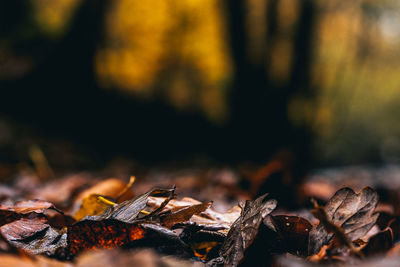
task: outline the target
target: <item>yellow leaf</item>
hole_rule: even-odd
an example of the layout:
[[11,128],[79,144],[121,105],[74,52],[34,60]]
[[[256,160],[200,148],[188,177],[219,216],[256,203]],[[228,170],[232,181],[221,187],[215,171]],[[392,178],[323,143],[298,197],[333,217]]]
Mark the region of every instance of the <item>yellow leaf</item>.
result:
[[100,195],[96,194],[92,194],[87,196],[82,200],[82,203],[78,211],[73,215],[76,220],[80,220],[87,216],[99,215],[103,213],[107,208],[116,204],[116,203],[113,202]]

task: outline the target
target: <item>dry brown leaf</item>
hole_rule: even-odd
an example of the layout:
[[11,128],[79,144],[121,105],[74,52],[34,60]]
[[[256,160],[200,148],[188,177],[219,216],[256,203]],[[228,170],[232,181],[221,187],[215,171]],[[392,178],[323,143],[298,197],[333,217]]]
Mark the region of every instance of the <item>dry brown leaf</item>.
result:
[[184,207],[180,209],[169,214],[166,218],[162,220],[162,224],[168,228],[170,228],[175,224],[188,221],[194,215],[199,214],[207,209],[211,206],[212,202],[207,202],[199,204],[185,207]]
[[34,217],[36,218],[29,219],[23,218],[0,227],[0,233],[9,241],[14,241],[23,240],[33,236],[33,235],[38,234],[46,230],[49,226],[46,219],[42,217],[43,218]]
[[226,239],[220,251],[220,255],[224,260],[224,266],[236,266],[243,260],[245,252],[253,242],[258,233],[258,230],[264,218],[276,208],[277,201],[273,199],[268,200],[264,202],[267,195],[263,195],[254,201],[246,201],[246,202],[238,219],[233,224],[230,229]]
[[[344,188],[339,190],[335,194],[327,203],[324,208],[326,215],[327,221],[340,228],[343,229],[344,233],[350,241],[363,237],[372,227],[375,224],[379,214],[375,213],[375,209],[378,203],[378,195],[371,187],[365,187],[361,192],[357,194],[350,188]],[[326,230],[326,225],[320,223],[318,226],[314,227],[310,233],[309,252],[310,255],[318,253],[322,246],[327,244],[333,239],[333,234]]]
[[14,247],[22,249],[30,254],[40,254],[44,253],[48,255],[54,255],[58,249],[66,247],[66,234],[54,229],[48,224],[46,219],[38,217],[32,218],[24,218],[2,226],[0,230],[1,235]]
[[[240,214],[242,209],[236,205],[229,210],[225,212],[219,212],[215,211],[210,207],[200,214],[194,215],[189,219],[188,223],[194,223],[201,226],[208,226],[217,227],[221,228],[220,232],[227,234],[230,228],[234,221],[238,218]],[[180,200],[172,199],[165,208],[164,211],[169,211],[167,210],[175,211],[188,206],[197,205],[201,204],[201,202],[192,198],[185,197]],[[158,207],[166,198],[154,197],[149,196],[148,206],[153,207],[151,208]]]
[[16,203],[12,206],[8,206],[0,205],[0,226],[30,215],[34,216],[38,216],[48,210],[54,210],[60,213],[63,213],[56,208],[53,204],[47,201],[39,200],[30,200],[26,201],[20,201]]

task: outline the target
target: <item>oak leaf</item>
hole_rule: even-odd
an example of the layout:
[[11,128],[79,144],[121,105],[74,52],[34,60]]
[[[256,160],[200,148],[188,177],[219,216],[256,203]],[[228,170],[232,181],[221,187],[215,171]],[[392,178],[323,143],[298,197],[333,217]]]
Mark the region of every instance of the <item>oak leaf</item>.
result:
[[[351,241],[355,240],[364,236],[373,226],[375,224],[379,214],[375,213],[375,209],[378,203],[378,195],[375,190],[369,187],[364,187],[358,195],[351,188],[343,188],[337,191],[333,197],[328,201],[324,208],[327,220],[335,226],[342,229],[347,238]],[[309,254],[315,254],[320,250],[323,245],[327,245],[332,239],[334,235],[332,232],[326,229],[327,225],[322,223],[321,223],[311,229],[309,243]]]

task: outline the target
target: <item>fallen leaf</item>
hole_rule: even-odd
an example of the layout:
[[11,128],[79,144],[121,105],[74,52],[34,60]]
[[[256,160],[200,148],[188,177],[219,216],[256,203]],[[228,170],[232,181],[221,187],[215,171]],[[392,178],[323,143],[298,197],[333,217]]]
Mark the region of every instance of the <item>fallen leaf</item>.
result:
[[[116,202],[122,199],[123,201],[126,197],[133,198],[133,192],[131,188],[135,180],[135,176],[132,176],[129,183],[124,185],[124,187],[121,186],[123,182],[116,179],[109,179],[81,193],[80,197],[78,197],[78,203],[81,202],[80,207],[74,214],[74,219],[79,220],[87,216],[100,215],[109,207],[116,205],[115,201]],[[89,193],[91,192],[98,192],[96,193]]]
[[[156,216],[167,204],[170,199],[174,196],[174,188],[169,190],[163,189],[155,189],[141,195],[134,199],[126,201],[120,204],[117,204],[106,209],[104,213],[96,216],[88,216],[84,219],[68,227],[68,246],[70,255],[74,256],[81,251],[94,248],[107,248],[118,247],[130,244],[136,240],[142,239],[148,231],[152,233],[159,231],[166,235],[171,234],[168,229],[160,226],[155,230],[153,224],[144,224],[152,220],[152,216]],[[138,216],[146,206],[149,196],[158,194],[170,196],[156,209],[145,216],[138,218]]]
[[285,250],[292,253],[301,254],[306,254],[308,249],[309,234],[312,228],[311,223],[307,220],[301,217],[296,216],[280,215],[270,216],[275,229],[283,242],[285,247]]
[[121,203],[113,206],[106,209],[105,212],[100,215],[96,216],[91,216],[90,220],[98,220],[113,219],[129,223],[134,222],[137,218],[140,212],[144,210],[147,204],[148,199],[150,195],[166,195],[170,196],[166,199],[164,204],[160,205],[156,210],[152,212],[152,215],[162,209],[174,195],[175,188],[170,189],[154,189],[131,200],[128,200]]
[[[225,212],[219,212],[215,211],[211,208],[206,209],[205,211],[200,214],[195,214],[189,219],[188,223],[194,223],[201,226],[212,227],[220,228],[220,232],[227,234],[230,228],[234,221],[238,218],[240,214],[242,209],[236,205],[229,210]],[[201,202],[192,198],[186,197],[180,200],[174,199],[168,202],[164,210],[167,211],[169,210],[173,212],[182,208],[189,206],[196,205],[200,205]],[[165,202],[165,198],[155,197],[150,196],[148,202],[148,206],[153,207],[159,207],[164,200]]]
[[34,235],[39,235],[44,231],[48,229],[49,227],[45,218],[33,217],[35,218],[29,219],[23,218],[0,227],[0,233],[9,241],[20,241],[31,237]]
[[54,210],[61,214],[62,212],[56,208],[53,204],[47,201],[39,200],[29,200],[27,201],[21,201],[16,203],[12,206],[8,206],[0,205],[0,226],[30,215],[38,215],[43,214],[47,210]]
[[193,215],[199,214],[207,209],[211,206],[212,202],[207,202],[199,204],[185,207],[171,213],[165,218],[162,220],[162,224],[168,228],[170,228],[175,224],[188,221]]
[[[351,188],[344,188],[339,190],[335,194],[327,203],[324,208],[327,220],[336,226],[341,228],[350,241],[360,238],[366,234],[372,227],[375,223],[379,215],[380,214],[375,213],[375,209],[378,203],[378,195],[371,187],[365,187],[357,195]],[[326,230],[326,225],[321,223],[313,228],[310,233],[309,252],[310,255],[317,253],[321,248],[324,245],[328,244],[333,238],[333,234]]]
[[264,202],[267,195],[266,194],[253,201],[247,200],[238,219],[233,224],[230,229],[226,239],[220,251],[220,255],[224,260],[224,266],[236,266],[243,260],[245,252],[253,242],[258,233],[258,230],[264,218],[276,208],[277,201],[273,199],[268,200]]
[[91,194],[83,199],[81,205],[79,209],[74,215],[74,219],[76,220],[80,220],[87,216],[90,216],[102,214],[106,209],[115,205],[117,204],[110,201],[109,201],[100,195],[96,194]]
[[89,220],[84,220],[72,225],[68,227],[68,250],[71,256],[74,256],[84,250],[96,248],[108,248],[119,247],[130,243],[136,240],[143,238],[146,230],[141,226],[137,224],[130,224],[111,219],[106,219],[101,221]]
[[[124,181],[115,178],[112,178],[102,181],[83,191],[75,198],[74,205],[74,210],[77,211],[80,207],[83,201],[91,195],[97,195],[104,196],[110,199],[120,198],[118,200],[127,200],[133,198],[133,192],[130,187],[131,185],[127,188],[128,184]],[[123,196],[120,194],[123,193]]]
[[28,219],[24,218],[18,220],[0,227],[0,234],[13,246],[22,249],[31,254],[38,254],[55,255],[57,250],[61,248],[65,248],[67,244],[66,241],[66,234],[56,230],[46,223],[48,221],[43,218],[36,217]]
[[365,255],[370,256],[382,253],[384,253],[390,250],[393,246],[393,234],[392,230],[389,227],[384,230],[376,234],[371,237],[366,245],[362,248],[361,252]]
[[346,235],[342,227],[332,223],[327,214],[324,207],[320,206],[316,201],[312,201],[314,202],[314,208],[311,213],[320,221],[319,225],[322,225],[328,234],[331,234],[333,238],[331,242],[330,241],[327,249],[331,250],[335,248],[344,246],[350,249],[352,253],[357,255],[362,256],[359,252],[354,246],[350,239]]

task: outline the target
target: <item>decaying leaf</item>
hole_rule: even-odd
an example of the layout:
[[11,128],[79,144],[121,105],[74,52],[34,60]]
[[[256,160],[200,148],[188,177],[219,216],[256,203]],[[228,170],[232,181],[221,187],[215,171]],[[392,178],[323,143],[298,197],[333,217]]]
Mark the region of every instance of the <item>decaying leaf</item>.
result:
[[0,205],[0,226],[30,215],[32,216],[37,215],[43,214],[47,210],[54,210],[60,213],[63,213],[55,207],[52,203],[46,201],[40,200],[29,200],[27,201],[21,201],[16,203],[12,206],[8,206]]
[[[346,236],[351,241],[360,238],[366,234],[372,227],[375,223],[379,215],[380,214],[375,213],[375,209],[378,203],[378,195],[371,187],[365,187],[361,192],[357,194],[350,188],[344,188],[337,191],[333,197],[328,201],[323,210],[326,214],[327,220],[334,225],[341,228]],[[330,231],[326,229],[327,225],[321,223],[313,228],[310,233],[309,248],[309,254],[315,254],[320,250],[322,246],[328,244],[332,239],[334,235]]]
[[47,221],[43,218],[35,217],[33,218],[24,218],[2,226],[0,230],[1,235],[13,246],[22,249],[31,254],[40,254],[44,253],[48,255],[54,255],[59,248],[66,247],[66,234],[56,230],[46,223]]
[[3,236],[9,241],[20,241],[41,233],[49,228],[46,218],[41,218],[35,217],[31,219],[21,218],[21,219],[2,226],[0,227],[0,231]]
[[364,255],[370,256],[386,252],[390,250],[393,246],[393,234],[392,230],[389,227],[376,234],[371,237],[366,245],[361,250]]
[[270,216],[272,222],[276,231],[280,237],[284,244],[286,251],[297,254],[304,254],[307,252],[309,236],[312,226],[310,222],[302,217],[285,215],[277,215],[275,216]]
[[[86,191],[85,197],[81,198],[81,210],[75,213],[76,222],[70,217],[61,213],[52,203],[40,200],[18,202],[14,205],[0,206],[0,252],[28,257],[29,266],[96,266],[100,263],[112,266],[129,266],[133,264],[140,266],[149,262],[156,266],[176,266],[164,260],[171,256],[185,259],[184,264],[189,266],[206,262],[208,266],[269,266],[282,263],[279,257],[283,254],[285,259],[293,259],[285,262],[297,266],[310,266],[327,261],[333,264],[338,261],[342,264],[350,262],[363,264],[367,262],[339,246],[337,242],[353,248],[367,257],[390,251],[387,255],[398,256],[400,249],[393,245],[399,232],[398,214],[392,213],[377,226],[370,230],[376,221],[375,208],[377,204],[377,194],[371,188],[365,188],[358,195],[348,188],[340,189],[328,202],[325,207],[317,205],[313,213],[320,221],[319,225],[311,226],[309,212],[301,213],[303,217],[299,217],[299,211],[290,212],[297,215],[270,215],[278,203],[272,199],[268,200],[265,195],[253,201],[246,201],[244,207],[235,206],[227,212],[217,212],[211,206],[211,202],[202,202],[193,198],[175,199],[175,188],[167,189],[155,189],[132,199],[119,203],[118,199],[122,195],[126,197],[124,191],[129,190],[131,183],[122,189],[120,182],[106,180],[99,188],[106,190],[107,184],[112,187],[111,197],[103,192]],[[161,257],[152,252],[147,254],[155,258],[147,261],[134,253],[144,248],[150,248],[162,255],[169,255]],[[24,264],[24,260],[18,261],[14,255],[12,262]],[[51,261],[47,256],[65,261]],[[313,251],[320,252],[306,258]],[[72,213],[70,209],[65,209],[67,214]],[[2,254],[0,254],[0,265],[2,266]],[[73,188],[81,188],[76,183]],[[9,198],[5,203],[13,203]],[[121,257],[118,261],[112,257]]]
[[[54,255],[58,249],[66,246],[66,235],[52,227],[53,224],[57,224],[61,227],[65,226],[68,221],[69,223],[69,217],[64,215],[50,202],[39,200],[31,200],[18,202],[13,207],[6,207],[2,206],[0,213],[0,221],[5,224],[0,226],[0,233],[5,240],[11,245],[16,248],[22,249],[31,254],[39,254],[44,253],[48,255]],[[61,223],[65,223],[65,225],[61,225]]]
[[151,247],[169,254],[191,257],[192,253],[190,249],[185,243],[181,241],[178,235],[172,231],[159,225],[147,223],[127,223],[111,219],[107,219],[102,221],[84,220],[68,227],[68,248],[69,256],[73,257],[82,251],[97,248],[107,249],[117,247]]
[[[330,250],[332,248],[344,246],[349,248],[352,253],[357,255],[362,256],[359,252],[354,246],[352,242],[345,233],[342,227],[332,223],[327,214],[325,210],[322,206],[318,205],[316,201],[314,201],[314,208],[311,213],[320,221],[319,225],[323,225],[323,226],[327,233],[332,235],[333,239],[326,248]],[[321,254],[322,248],[318,254],[321,255],[325,253]]]
[[144,237],[145,229],[137,224],[131,224],[111,219],[99,220],[101,221],[89,220],[84,220],[68,227],[68,247],[69,253],[73,256],[77,254],[78,252],[94,248],[105,248],[120,247],[127,244]]
[[267,194],[266,194],[253,201],[246,201],[246,202],[238,219],[233,224],[230,229],[226,239],[220,251],[220,256],[224,259],[223,261],[225,266],[236,266],[243,260],[245,252],[253,242],[258,232],[260,225],[265,217],[274,210],[277,204],[276,200],[272,199],[265,201]]

